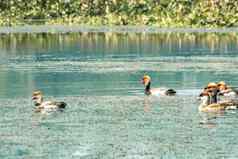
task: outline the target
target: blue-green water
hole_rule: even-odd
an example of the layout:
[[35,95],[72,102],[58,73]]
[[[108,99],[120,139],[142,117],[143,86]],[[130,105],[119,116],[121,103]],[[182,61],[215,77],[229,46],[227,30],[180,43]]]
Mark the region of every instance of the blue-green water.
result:
[[[238,36],[234,33],[217,34],[213,33],[160,33],[156,34],[140,33],[78,33],[56,34],[20,34],[0,34],[0,158],[82,158],[92,159],[103,158],[124,158],[128,159],[135,158],[187,159],[194,158],[238,158],[237,146],[238,138],[238,111],[215,114],[209,114],[199,113],[197,109],[199,102],[196,98],[200,89],[210,81],[218,81],[223,80],[234,86],[238,86],[238,60],[237,55],[238,45]],[[67,109],[63,112],[47,115],[33,113],[33,106],[31,100],[31,95],[34,90],[42,90],[46,99],[64,100],[68,105]],[[176,89],[179,96],[171,97],[148,97],[143,94],[143,87],[139,81],[144,74],[149,74],[152,78],[152,87],[164,86]]]

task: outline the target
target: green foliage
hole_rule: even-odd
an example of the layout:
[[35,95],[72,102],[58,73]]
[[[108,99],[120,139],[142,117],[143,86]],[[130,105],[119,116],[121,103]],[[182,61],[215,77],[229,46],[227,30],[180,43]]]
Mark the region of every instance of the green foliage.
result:
[[163,27],[234,27],[238,26],[238,0],[129,0],[131,1],[125,0],[30,0],[0,0],[0,25],[13,25],[36,24],[77,24],[100,25],[151,25]]

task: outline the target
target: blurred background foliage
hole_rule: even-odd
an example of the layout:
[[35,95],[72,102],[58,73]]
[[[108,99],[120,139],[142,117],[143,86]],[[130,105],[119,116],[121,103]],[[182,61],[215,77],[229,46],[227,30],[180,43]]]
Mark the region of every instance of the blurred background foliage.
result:
[[0,0],[0,25],[5,26],[33,24],[65,24],[70,25],[74,24],[97,25],[147,25],[163,27],[238,27],[238,0],[29,0]]

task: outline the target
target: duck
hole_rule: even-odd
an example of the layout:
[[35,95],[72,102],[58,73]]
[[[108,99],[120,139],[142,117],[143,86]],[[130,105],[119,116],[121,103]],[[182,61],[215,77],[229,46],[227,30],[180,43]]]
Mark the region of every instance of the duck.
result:
[[34,103],[35,107],[35,112],[50,112],[60,110],[64,110],[62,109],[66,108],[66,104],[67,105],[65,102],[49,101],[43,101],[43,95],[41,91],[34,91],[32,95],[32,99]]
[[211,83],[207,83],[209,84],[204,88],[202,92],[199,96],[202,97],[206,94],[208,94],[210,91],[210,95],[214,97],[213,98],[209,98],[211,104],[212,103],[217,103],[218,101],[217,95],[219,92],[219,90],[217,84],[214,82],[209,82]]
[[233,89],[229,86],[223,81],[219,81],[221,82],[218,82],[217,86],[219,90],[219,95],[222,96],[226,97],[230,98],[228,97],[235,99],[233,98],[237,98],[238,94],[238,91],[234,89]]
[[176,91],[174,89],[160,88],[151,88],[151,77],[148,75],[144,75],[141,81],[144,86],[145,86],[144,93],[147,95],[158,95],[156,96],[161,95],[172,96],[176,94]]
[[216,98],[216,97],[218,93],[216,90],[206,90],[200,94],[200,100],[202,101],[198,108],[200,112],[216,112],[228,110],[233,109],[237,109],[238,107],[238,102],[236,101],[231,100],[223,101],[218,102]]

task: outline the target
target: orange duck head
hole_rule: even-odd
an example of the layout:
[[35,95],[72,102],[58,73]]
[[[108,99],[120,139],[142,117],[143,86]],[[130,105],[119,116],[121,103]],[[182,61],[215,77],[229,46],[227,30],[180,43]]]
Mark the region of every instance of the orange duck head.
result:
[[151,81],[151,77],[147,75],[144,75],[141,81],[143,85],[144,84],[146,87]]
[[219,90],[221,91],[225,90],[229,89],[228,88],[227,84],[223,81],[220,81],[217,85]]

